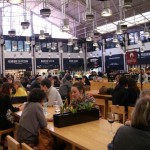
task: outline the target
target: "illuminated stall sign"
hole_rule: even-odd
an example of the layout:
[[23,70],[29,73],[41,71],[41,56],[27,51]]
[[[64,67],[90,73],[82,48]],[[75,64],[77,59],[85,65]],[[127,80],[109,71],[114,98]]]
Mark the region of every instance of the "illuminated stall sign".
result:
[[89,58],[87,61],[87,68],[91,69],[94,68],[102,67],[102,64],[101,57],[92,57],[94,58]]
[[141,64],[139,63],[144,64],[150,64],[150,51],[144,51],[146,52],[141,52],[141,57],[140,59],[140,55],[138,51],[138,64]]
[[41,60],[41,58],[37,58],[36,61],[36,69],[59,69],[60,65],[59,67],[59,59],[55,58],[57,59],[46,59],[42,58]]
[[81,59],[66,59],[64,58],[63,60],[64,70],[83,70],[84,68],[84,61],[81,57]]
[[105,57],[106,63],[106,68],[109,68],[111,70],[124,70],[124,61],[123,54],[116,54],[118,55],[107,56]]
[[25,58],[19,59],[15,59],[5,58],[5,68],[6,70],[19,69],[25,69],[29,71],[33,70],[32,69],[32,63],[31,59]]

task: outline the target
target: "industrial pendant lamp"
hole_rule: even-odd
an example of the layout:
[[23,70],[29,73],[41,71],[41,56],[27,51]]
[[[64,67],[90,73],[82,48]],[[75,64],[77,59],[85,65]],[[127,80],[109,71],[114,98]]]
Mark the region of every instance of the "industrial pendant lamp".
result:
[[116,34],[119,35],[123,33],[121,28],[121,24],[118,22],[117,27]]
[[44,30],[40,30],[39,40],[40,38],[40,40],[44,40],[45,39]]
[[105,17],[109,17],[112,16],[112,11],[109,7],[109,5],[108,1],[104,1],[103,4],[104,2],[104,7],[101,13],[101,16]]
[[118,38],[116,34],[115,34],[113,38],[113,43],[118,43]]
[[49,17],[51,13],[51,11],[48,7],[47,9],[47,0],[43,0],[43,9],[40,9],[40,15],[45,18],[45,17]]
[[91,10],[91,0],[86,0],[86,21],[88,22],[92,22],[94,19],[94,15]]
[[23,2],[23,0],[7,0],[8,3],[13,4],[19,4]]
[[27,17],[26,6],[26,0],[24,2],[23,8],[23,12],[24,20],[25,21],[21,22],[22,29],[24,29],[24,30],[29,28],[30,24],[30,23],[31,22],[27,21]]
[[147,38],[150,36],[149,29],[150,28],[146,27],[144,29],[144,36]]

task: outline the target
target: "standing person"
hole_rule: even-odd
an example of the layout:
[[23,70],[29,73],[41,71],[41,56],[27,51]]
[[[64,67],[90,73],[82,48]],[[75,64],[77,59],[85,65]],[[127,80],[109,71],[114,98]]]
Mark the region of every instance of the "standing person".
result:
[[[10,97],[12,92],[13,86],[12,84],[8,83],[4,83],[2,86],[0,93],[0,122],[1,120],[0,126],[0,130],[3,130],[8,129],[14,127],[13,120],[13,116],[12,118],[11,113],[10,111],[15,112],[21,110],[22,108],[20,107],[16,108],[18,107],[13,107],[13,105],[11,103]],[[4,140],[6,135],[2,135],[2,138],[0,139]]]
[[56,100],[58,103],[58,105],[62,106],[63,104],[61,97],[59,93],[55,87],[51,86],[51,84],[50,80],[46,79],[45,79],[41,81],[41,89],[46,93],[48,101],[48,106],[52,106],[55,105]]
[[38,144],[38,140],[39,130],[41,128],[46,128],[47,124],[46,117],[45,119],[44,113],[42,107],[43,104],[45,99],[46,99],[46,95],[45,92],[40,89],[36,88],[29,93],[28,100],[27,104],[25,106],[23,111],[19,122],[18,135],[17,139],[20,143],[25,142],[27,144],[28,144],[33,147],[37,145]]
[[[140,74],[138,76],[138,83],[140,83],[142,79],[142,83],[148,83],[148,73],[147,75],[145,71],[144,73],[144,69],[141,69]],[[142,78],[141,76],[142,73]]]
[[150,141],[149,143],[150,135],[150,100],[150,96],[146,96],[141,98],[137,101],[134,111],[133,109],[133,112],[131,118],[131,126],[124,126],[120,127],[114,137],[112,142],[108,145],[108,150],[145,150],[149,150],[150,148]]

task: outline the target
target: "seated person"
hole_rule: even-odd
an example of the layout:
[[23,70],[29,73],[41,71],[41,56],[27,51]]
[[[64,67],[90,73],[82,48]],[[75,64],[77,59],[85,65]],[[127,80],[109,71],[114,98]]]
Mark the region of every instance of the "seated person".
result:
[[[8,129],[14,127],[13,120],[14,122],[12,115],[11,117],[11,112],[15,112],[21,110],[21,107],[16,108],[15,106],[14,108],[11,102],[10,97],[13,87],[13,85],[9,83],[8,84],[7,82],[3,84],[1,88],[0,95],[0,122],[1,120],[0,126],[0,130],[3,130]],[[3,134],[1,138],[1,140],[4,140],[6,135]]]
[[69,106],[75,106],[81,103],[88,102],[96,103],[95,102],[95,101],[94,97],[87,94],[85,94],[85,92],[84,87],[82,83],[77,82],[73,84],[71,90],[72,100]]
[[46,93],[48,101],[48,106],[52,106],[56,104],[55,102],[57,101],[59,106],[62,106],[63,104],[61,97],[58,91],[55,87],[51,86],[51,81],[49,79],[45,79],[41,81],[41,89]]
[[80,82],[82,82],[84,86],[90,86],[91,85],[89,79],[88,80],[87,76],[82,76],[82,81]]
[[14,83],[14,88],[16,92],[15,93],[15,94],[11,96],[14,97],[18,97],[27,96],[27,93],[25,89],[22,85],[20,81],[18,80],[14,81],[13,85]]
[[136,104],[135,108],[133,111],[131,118],[131,126],[123,126],[119,128],[114,137],[112,142],[108,145],[108,150],[141,150],[141,149],[145,150],[149,150],[150,148],[150,144],[149,140],[150,136],[150,121],[149,117],[150,107],[150,97],[148,96],[147,96],[139,99]]
[[[138,76],[138,83],[140,83],[142,79],[142,84],[143,83],[148,83],[148,74],[145,73],[143,69],[141,69],[140,74]],[[141,76],[142,73],[142,78]]]
[[46,99],[46,95],[45,92],[40,89],[36,88],[38,89],[34,88],[30,93],[28,97],[28,101],[26,105],[25,106],[23,111],[19,122],[18,135],[18,140],[20,143],[24,142],[29,145],[34,146],[38,144],[38,139],[39,129],[42,128],[46,128],[47,124],[46,117],[45,119],[44,113],[42,107],[43,104],[45,99]]

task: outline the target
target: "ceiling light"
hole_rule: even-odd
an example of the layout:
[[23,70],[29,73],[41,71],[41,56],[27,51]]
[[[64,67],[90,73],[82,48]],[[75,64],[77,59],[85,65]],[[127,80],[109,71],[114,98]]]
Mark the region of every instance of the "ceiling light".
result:
[[63,19],[63,23],[62,30],[63,32],[67,32],[70,31],[69,23],[69,19],[68,18],[64,18],[66,19]]
[[39,40],[40,39],[41,40],[45,39],[44,30],[40,30]]
[[74,49],[75,51],[79,49],[77,44],[76,42]]
[[26,37],[26,39],[25,43],[29,45],[30,43],[30,37]]
[[16,35],[16,31],[12,29],[13,30],[9,30],[8,33],[10,37],[14,37]]
[[131,8],[132,6],[132,0],[125,0],[121,1],[123,2],[123,8]]
[[94,49],[97,51],[99,51],[99,47],[98,46]]
[[22,22],[21,23],[22,29],[28,29],[30,25],[30,22],[28,21],[24,21]]
[[91,22],[94,20],[94,15],[92,13],[90,14],[87,13],[86,16],[86,21]]
[[103,9],[101,13],[101,16],[106,17],[112,16],[112,10],[109,8],[105,8],[107,9]]
[[49,17],[51,13],[51,10],[48,8],[42,8],[44,9],[40,9],[40,15],[43,17]]
[[86,41],[89,42],[87,41],[92,41],[92,38],[90,37],[86,37]]
[[68,46],[72,46],[73,44],[73,39],[69,38],[71,39],[68,39],[68,43],[67,44]]
[[98,47],[98,46],[97,42],[94,42],[93,45],[94,47]]
[[23,0],[7,0],[8,3],[13,4],[19,4],[23,2]]
[[96,29],[93,33],[94,37],[97,38],[101,35],[100,34]]
[[51,51],[52,50],[56,50],[56,43],[52,43]]
[[118,23],[117,26],[116,34],[118,35],[123,33],[121,27],[120,23]]
[[104,1],[103,5],[104,3],[104,7],[101,13],[101,16],[106,17],[112,16],[112,11],[109,7],[109,5],[108,1]]
[[49,33],[44,33],[45,37],[45,38],[49,38],[50,37]]
[[118,43],[116,43],[116,48],[119,48],[120,46],[120,44]]
[[116,34],[115,34],[113,38],[113,43],[118,43],[118,38]]
[[144,29],[144,36],[147,38],[150,36],[149,29],[150,28],[146,27]]

